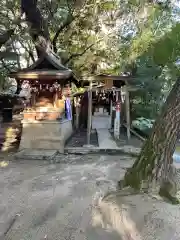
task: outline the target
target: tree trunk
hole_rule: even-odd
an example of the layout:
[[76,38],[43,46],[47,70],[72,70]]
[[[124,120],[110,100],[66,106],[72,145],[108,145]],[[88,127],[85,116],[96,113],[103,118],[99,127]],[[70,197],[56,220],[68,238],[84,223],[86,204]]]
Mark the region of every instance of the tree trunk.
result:
[[180,79],[178,79],[174,85],[164,105],[161,113],[154,124],[151,136],[147,140],[144,145],[139,156],[131,168],[127,171],[123,180],[119,182],[119,187],[125,187],[129,186],[133,188],[138,190],[142,189],[142,185],[145,181],[147,184],[147,188],[150,187],[153,181],[157,182],[159,176],[161,173],[162,180],[166,182],[167,174],[172,162],[172,157],[175,150],[175,147],[178,137],[180,121]]
[[47,24],[40,11],[38,7],[37,6],[37,0],[21,0],[21,5],[22,13],[25,13],[26,17],[26,21],[29,23],[30,27],[30,34],[32,38],[35,43],[36,48],[38,57],[39,57],[43,54],[45,50],[51,46],[50,40],[50,36]]

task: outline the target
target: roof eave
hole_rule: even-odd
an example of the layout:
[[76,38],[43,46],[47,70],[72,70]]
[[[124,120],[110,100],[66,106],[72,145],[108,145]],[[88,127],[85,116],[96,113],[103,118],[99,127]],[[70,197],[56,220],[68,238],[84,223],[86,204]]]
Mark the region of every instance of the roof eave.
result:
[[67,79],[71,77],[72,75],[72,71],[54,71],[54,73],[51,72],[53,71],[33,71],[35,72],[31,71],[25,72],[26,71],[22,71],[20,72],[12,73],[8,76],[13,77],[19,79],[40,79],[44,78],[43,79],[47,78],[56,79]]

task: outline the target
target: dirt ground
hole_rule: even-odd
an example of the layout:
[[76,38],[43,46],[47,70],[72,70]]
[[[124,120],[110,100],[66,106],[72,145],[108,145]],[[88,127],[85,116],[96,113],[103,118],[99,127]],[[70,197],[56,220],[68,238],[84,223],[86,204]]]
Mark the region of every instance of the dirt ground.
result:
[[[126,239],[121,237],[117,229],[99,226],[94,224],[94,220],[93,210],[96,199],[109,189],[114,189],[117,181],[123,176],[125,169],[133,163],[133,159],[128,156],[103,156],[93,155],[85,156],[63,155],[61,163],[55,164],[51,164],[41,161],[6,161],[1,163],[0,174],[0,239],[7,240],[39,240],[43,239],[54,240],[117,240]],[[177,222],[179,225],[180,214],[179,207],[176,207],[176,212]],[[147,238],[148,240],[153,239],[162,240],[158,238]],[[125,238],[130,239],[137,240],[133,238]],[[169,240],[178,238],[169,238]]]
[[0,235],[2,239],[24,240],[27,239],[37,240],[44,239],[52,240],[91,239],[107,239],[112,239],[112,235],[100,228],[93,228],[91,222],[91,214],[93,198],[100,192],[115,184],[116,178],[120,176],[121,165],[129,165],[131,161],[123,156],[120,162],[120,157],[102,156],[62,156],[62,163],[56,164],[51,164],[41,161],[16,161],[7,163],[1,164],[0,173]]

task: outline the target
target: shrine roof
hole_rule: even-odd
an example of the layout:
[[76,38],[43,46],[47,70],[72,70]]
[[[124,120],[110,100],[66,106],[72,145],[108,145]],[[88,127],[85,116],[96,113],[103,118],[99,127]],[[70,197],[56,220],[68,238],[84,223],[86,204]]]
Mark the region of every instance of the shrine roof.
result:
[[40,70],[35,70],[27,71],[23,70],[15,73],[11,73],[10,76],[19,79],[29,80],[40,79],[59,79],[70,79],[68,78],[72,77],[72,71],[68,70],[61,71],[57,70],[52,70],[42,69]]
[[61,59],[51,50],[48,50],[44,52],[44,53],[37,61],[30,66],[24,69],[20,70],[16,72],[12,72],[10,73],[10,77],[13,77],[19,79],[39,79],[43,77],[57,79],[65,79],[69,78],[74,75],[72,71],[61,63]]
[[112,85],[117,88],[118,88],[124,85],[131,85],[133,81],[133,77],[129,75],[110,75],[104,74],[100,74],[98,75],[92,76],[88,78],[89,77],[84,78],[82,85],[85,86],[89,86],[89,83],[90,81],[95,82],[100,82],[105,83],[106,81],[106,83],[111,81],[112,82],[114,83]]
[[128,75],[113,75],[99,74],[100,75],[96,75],[95,78],[97,80],[107,80],[112,81],[110,80],[116,81],[120,81],[125,82],[132,79],[132,76]]

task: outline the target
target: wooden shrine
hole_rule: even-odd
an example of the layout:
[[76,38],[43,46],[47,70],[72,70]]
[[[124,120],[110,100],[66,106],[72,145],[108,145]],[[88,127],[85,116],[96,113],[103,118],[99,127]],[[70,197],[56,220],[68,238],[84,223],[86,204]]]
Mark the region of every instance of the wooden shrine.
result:
[[[114,102],[116,103],[115,109],[116,109],[118,104],[120,105],[119,110],[121,117],[119,115],[115,117],[115,121],[117,117],[119,122],[117,127],[118,129],[117,138],[118,138],[120,126],[122,124],[126,125],[128,139],[130,139],[130,127],[131,123],[130,116],[130,107],[129,92],[138,90],[137,89],[137,88],[133,86],[133,77],[128,75],[124,75],[119,76],[115,75],[110,75],[103,74],[99,75],[96,75],[94,78],[95,81],[104,83],[104,85],[101,90],[112,92],[113,90],[115,93],[115,98]],[[112,117],[112,101],[111,99],[110,110],[111,120],[113,120]],[[110,125],[110,129],[113,125],[112,121]],[[114,135],[115,133],[115,127],[114,129]],[[114,124],[115,125],[116,120]]]
[[48,50],[32,65],[25,69],[10,74],[10,77],[16,79],[19,85],[25,84],[30,85],[30,98],[25,109],[24,109],[22,122],[23,128],[20,146],[20,149],[51,149],[63,152],[65,141],[72,135],[72,114],[70,100],[69,96],[72,83],[79,85],[71,70],[62,65],[59,57],[50,50]]

